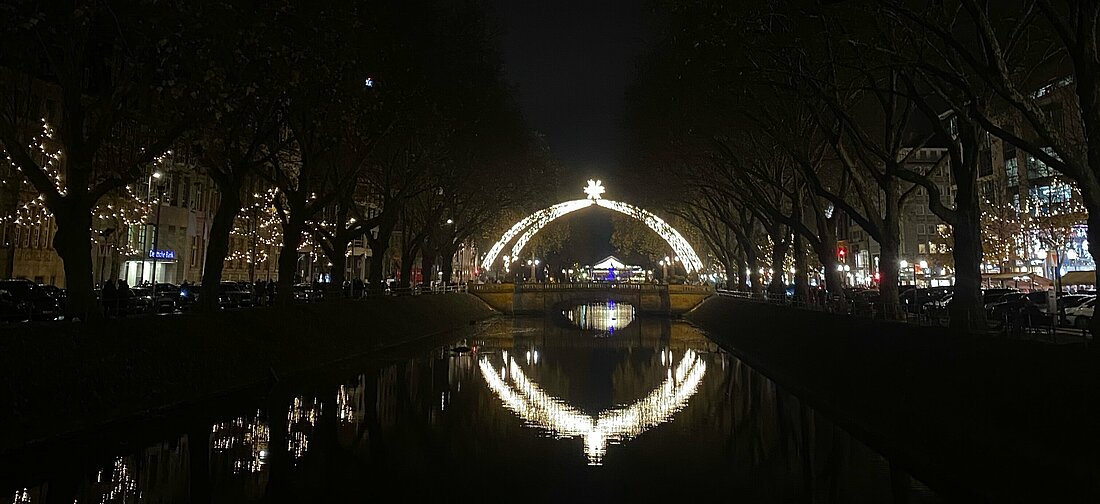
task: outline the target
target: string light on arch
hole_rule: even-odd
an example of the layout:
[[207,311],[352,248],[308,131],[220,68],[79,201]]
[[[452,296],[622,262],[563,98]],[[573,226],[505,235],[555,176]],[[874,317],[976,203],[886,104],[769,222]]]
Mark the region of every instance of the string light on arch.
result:
[[675,253],[679,257],[688,273],[698,272],[703,269],[703,263],[686,239],[668,223],[651,212],[627,203],[603,199],[604,187],[601,180],[590,180],[584,189],[587,199],[566,201],[535,212],[513,225],[493,246],[486,255],[482,265],[483,269],[490,269],[500,253],[514,237],[519,236],[512,248],[510,257],[514,258],[518,257],[527,243],[544,227],[558,218],[573,212],[592,206],[598,206],[621,213],[641,221],[668,243]]

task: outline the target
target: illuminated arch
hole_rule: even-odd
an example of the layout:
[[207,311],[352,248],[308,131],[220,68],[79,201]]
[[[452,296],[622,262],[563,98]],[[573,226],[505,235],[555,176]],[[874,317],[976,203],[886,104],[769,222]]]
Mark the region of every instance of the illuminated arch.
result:
[[604,192],[602,182],[590,180],[585,190],[588,199],[566,201],[536,212],[513,225],[490,250],[485,257],[482,265],[484,269],[490,269],[493,263],[507,244],[518,234],[523,232],[513,246],[510,257],[518,258],[526,244],[545,226],[562,216],[594,205],[613,210],[641,221],[665,240],[682,262],[688,273],[697,272],[703,268],[702,262],[686,239],[663,219],[643,209],[627,203],[602,199],[600,195]]
[[687,350],[678,364],[674,366],[671,351],[666,362],[664,351],[661,356],[663,366],[667,362],[666,378],[659,386],[643,398],[629,405],[603,411],[594,416],[583,413],[566,402],[543,391],[539,385],[528,378],[516,361],[503,352],[504,365],[498,370],[485,356],[478,363],[481,374],[488,386],[506,407],[527,421],[560,438],[581,438],[590,464],[599,464],[606,453],[608,444],[631,439],[650,429],[668,421],[687,404],[688,400],[695,394],[706,372],[706,362],[692,350]]

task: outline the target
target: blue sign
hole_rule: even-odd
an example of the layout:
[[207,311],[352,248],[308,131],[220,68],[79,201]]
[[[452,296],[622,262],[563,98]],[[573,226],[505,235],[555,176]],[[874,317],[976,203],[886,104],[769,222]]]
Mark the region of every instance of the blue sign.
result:
[[149,258],[161,260],[176,260],[176,255],[174,250],[160,250],[154,249],[149,251]]

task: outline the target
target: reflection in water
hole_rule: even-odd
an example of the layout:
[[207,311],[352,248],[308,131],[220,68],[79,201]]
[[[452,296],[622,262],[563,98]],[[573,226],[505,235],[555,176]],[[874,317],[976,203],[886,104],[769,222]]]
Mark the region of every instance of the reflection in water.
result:
[[260,414],[258,410],[255,415],[250,417],[238,417],[231,421],[214,424],[212,428],[211,447],[215,453],[224,453],[228,455],[232,474],[260,472],[267,462],[270,436],[269,427],[260,421]]
[[16,490],[14,496],[12,500],[13,504],[29,504],[33,502],[29,488],[24,487],[24,488]]
[[583,330],[590,330],[603,331],[605,336],[613,335],[616,330],[624,328],[634,320],[634,307],[629,304],[609,301],[576,306],[563,312],[567,319]]
[[101,470],[97,476],[97,483],[104,483],[104,477],[108,478],[108,486],[100,501],[104,504],[111,503],[122,503],[142,500],[142,493],[133,474],[133,469],[124,457],[117,457],[108,476]]
[[301,460],[309,448],[310,437],[313,433],[322,412],[321,404],[316,397],[307,402],[304,397],[299,396],[293,398],[287,414],[287,436],[288,450],[295,461]]
[[[581,329],[552,324],[545,318],[515,318],[481,325],[460,344],[477,350],[459,355],[447,350],[459,342],[450,341],[433,350],[364,363],[356,373],[317,376],[316,385],[254,401],[247,398],[213,422],[205,418],[185,419],[194,426],[139,449],[90,454],[78,469],[60,474],[47,470],[36,480],[18,481],[0,489],[0,504],[58,502],[189,502],[205,474],[211,503],[258,502],[273,491],[288,502],[368,501],[396,487],[414,502],[420,497],[453,498],[455,485],[423,483],[427,481],[489,482],[504,495],[530,495],[537,500],[621,501],[665,498],[773,502],[918,503],[939,501],[933,493],[766,377],[720,349],[688,323],[640,317],[607,337],[595,338]],[[63,449],[44,457],[60,461],[72,453]],[[71,489],[60,498],[48,494],[59,488]],[[594,306],[574,313],[592,314],[604,308]],[[120,437],[119,447],[135,441]],[[583,456],[575,439],[584,442]]]
[[605,455],[607,443],[626,440],[664,422],[681,409],[696,390],[706,371],[706,365],[693,351],[688,350],[674,370],[669,368],[664,382],[644,398],[628,406],[601,412],[594,418],[582,413],[562,400],[547,394],[535,383],[528,379],[519,365],[505,354],[504,358],[508,364],[507,368],[501,367],[499,377],[487,356],[479,362],[481,373],[487,384],[507,407],[528,421],[562,438],[580,437],[584,440],[585,450],[590,464],[599,465]]
[[355,423],[360,416],[355,409],[355,403],[357,387],[348,387],[342,383],[339,387],[337,395],[337,416],[341,423]]

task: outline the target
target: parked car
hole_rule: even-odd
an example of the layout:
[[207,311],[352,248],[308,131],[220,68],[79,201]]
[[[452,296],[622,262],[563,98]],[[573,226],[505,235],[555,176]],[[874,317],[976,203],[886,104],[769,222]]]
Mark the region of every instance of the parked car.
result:
[[30,311],[21,306],[11,293],[6,290],[0,290],[0,323],[9,322],[24,322],[30,320]]
[[61,314],[60,306],[57,300],[52,297],[43,289],[35,283],[25,279],[12,279],[0,281],[0,289],[9,292],[19,309],[25,311],[30,319],[36,321],[47,321],[56,320]]
[[[1048,318],[1046,314],[1047,298],[1047,291],[1037,291],[1026,294],[1020,293],[1009,293],[1001,297],[999,302],[992,303],[986,306],[988,317],[992,320],[1006,323],[1014,321],[1025,315],[1029,316],[1029,321],[1033,324],[1043,322]],[[1034,320],[1039,314],[1043,315],[1042,320]]]
[[1073,294],[1065,294],[1059,296],[1058,301],[1059,306],[1063,311],[1078,306],[1086,301],[1090,299],[1095,298],[1095,294],[1081,294],[1075,293]]
[[224,307],[248,307],[253,306],[253,297],[251,288],[246,284],[229,281],[223,281],[220,285],[219,306]]
[[992,302],[996,302],[997,299],[1006,294],[1020,291],[1018,289],[1010,288],[991,288],[987,289],[982,289],[983,306]]
[[157,295],[171,299],[173,306],[173,310],[177,310],[181,309],[191,301],[183,296],[180,286],[172,283],[157,283]]
[[307,302],[319,300],[323,297],[323,290],[319,289],[314,289],[309,283],[300,283],[294,285],[294,299],[298,301],[303,301]]
[[38,284],[45,292],[58,302],[59,308],[62,312],[64,311],[66,296],[66,292],[65,290],[53,285],[43,284]]
[[1068,324],[1074,327],[1082,329],[1087,329],[1090,321],[1093,316],[1094,306],[1097,297],[1093,296],[1076,306],[1068,308],[1065,313]]
[[199,292],[201,291],[201,284],[186,284],[180,286],[179,295],[179,303],[181,309],[187,309],[197,302]]
[[987,294],[983,292],[983,304],[988,316],[991,312],[994,305],[1018,299],[1024,296],[1024,293],[1016,291],[1005,292],[991,293]]
[[176,303],[173,293],[160,290],[159,285],[154,299],[154,291],[151,286],[138,286],[131,289],[133,295],[130,300],[130,306],[133,312],[144,312],[163,313],[176,311]]
[[925,305],[943,298],[953,292],[953,287],[933,287],[931,288],[917,288],[907,290],[899,295],[899,302],[904,309],[910,313],[918,313],[925,312]]

